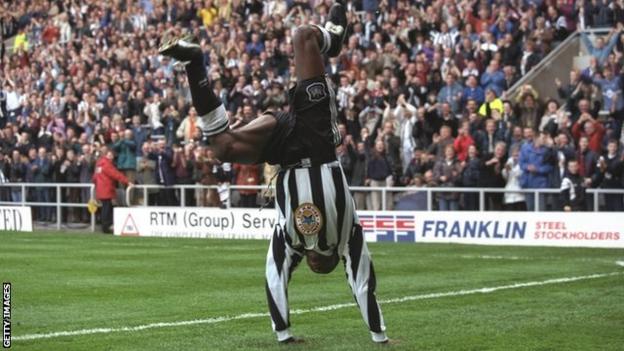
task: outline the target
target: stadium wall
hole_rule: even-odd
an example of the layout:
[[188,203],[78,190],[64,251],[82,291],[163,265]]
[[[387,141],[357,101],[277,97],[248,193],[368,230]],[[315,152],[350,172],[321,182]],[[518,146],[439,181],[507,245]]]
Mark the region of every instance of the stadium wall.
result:
[[[452,243],[490,245],[540,246],[620,248],[624,248],[623,225],[615,213],[517,212],[467,212],[363,211],[357,212],[368,242],[439,243]],[[274,210],[244,209],[224,209],[164,207],[122,208],[114,208],[114,234],[124,236],[214,238],[249,239],[270,239],[276,220]]]

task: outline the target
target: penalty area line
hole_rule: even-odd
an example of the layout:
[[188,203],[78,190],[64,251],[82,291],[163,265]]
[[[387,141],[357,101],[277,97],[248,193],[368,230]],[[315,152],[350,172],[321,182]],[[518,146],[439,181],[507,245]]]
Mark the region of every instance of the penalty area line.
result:
[[[133,326],[84,329],[69,331],[63,331],[47,333],[19,335],[11,337],[14,341],[45,339],[61,337],[111,333],[140,331],[149,329],[173,327],[204,324],[213,324],[231,321],[264,317],[268,317],[269,313],[246,313],[233,316],[225,316],[174,322],[162,322]],[[623,274],[624,272],[613,272],[571,277],[556,278],[540,281],[535,281],[472,289],[414,295],[388,299],[378,301],[380,305],[400,303],[410,301],[441,298],[448,297],[491,293],[502,290],[508,290],[521,288],[565,283],[595,279],[619,275]],[[298,315],[316,312],[326,312],[356,306],[356,303],[345,303],[317,307],[306,309],[295,309],[290,312],[291,315]]]

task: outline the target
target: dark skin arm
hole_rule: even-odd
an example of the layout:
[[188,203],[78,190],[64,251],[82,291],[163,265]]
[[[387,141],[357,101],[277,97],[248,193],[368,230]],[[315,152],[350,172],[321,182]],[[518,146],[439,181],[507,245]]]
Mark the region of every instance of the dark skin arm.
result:
[[[227,130],[211,137],[211,144],[217,158],[222,161],[252,164],[259,162],[265,145],[271,136],[271,132],[276,126],[276,120],[271,114],[264,114],[243,127],[232,130]],[[296,75],[299,81],[321,76],[325,74],[323,59],[321,55],[318,40],[319,30],[313,26],[302,26],[297,29],[293,39],[294,54]]]
[[249,164],[258,163],[261,157],[264,146],[271,136],[271,132],[277,123],[275,118],[268,113],[257,118],[248,124],[240,128],[233,130],[227,130],[211,137],[211,146],[215,153],[215,157],[224,162],[233,162]]

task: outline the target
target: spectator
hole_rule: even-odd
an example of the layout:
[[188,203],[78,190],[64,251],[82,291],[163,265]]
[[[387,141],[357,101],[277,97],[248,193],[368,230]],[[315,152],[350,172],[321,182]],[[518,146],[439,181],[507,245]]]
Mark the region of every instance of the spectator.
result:
[[446,126],[442,126],[439,131],[440,131],[440,136],[434,136],[433,143],[429,147],[428,152],[435,156],[436,161],[444,159],[446,156],[446,149],[448,145],[453,146],[454,140],[451,135],[451,131],[450,127]]
[[[32,182],[39,183],[50,183],[52,174],[52,166],[47,154],[47,150],[44,148],[39,148],[37,151],[31,152],[31,157],[30,170],[32,173]],[[35,188],[35,201],[42,203],[51,202],[50,188],[42,186]],[[54,220],[53,216],[53,207],[41,206],[39,209],[39,220],[45,222]]]
[[141,124],[140,116],[136,115],[132,117],[132,124],[131,128],[132,134],[134,138],[136,154],[137,162],[143,155],[143,149],[142,147],[148,138],[149,130],[145,126]]
[[[579,173],[583,178],[586,188],[595,187],[597,174],[598,155],[588,148],[589,142],[587,137],[581,137],[579,141],[579,149],[577,150],[574,158],[578,161]],[[593,194],[586,194],[586,209],[593,209]]]
[[[542,133],[534,139],[532,143],[525,143],[521,148],[519,161],[522,174],[520,181],[520,186],[524,189],[546,189],[549,185],[548,176],[553,169],[552,165],[548,163],[548,159],[550,151],[545,145],[545,140],[548,136]],[[538,196],[539,208],[535,208],[535,193],[527,193],[525,197],[528,211],[545,210],[545,201],[543,196]]]
[[615,46],[619,37],[619,34],[622,29],[621,22],[617,28],[613,28],[609,33],[609,35],[606,45],[605,40],[601,37],[597,38],[595,45],[591,42],[586,32],[581,32],[581,39],[583,43],[588,51],[590,55],[596,58],[599,64],[603,64]]
[[386,157],[389,162],[394,179],[398,179],[402,172],[403,167],[401,161],[401,139],[394,134],[394,124],[391,122],[384,122],[384,128],[381,135],[381,139],[384,143],[384,148]]
[[[20,154],[18,150],[13,150],[11,160],[10,159],[9,182],[12,183],[20,183],[24,182],[27,170],[26,169],[28,165],[28,159],[24,156]],[[14,187],[11,190],[11,201],[18,203],[25,200],[22,195],[22,189]]]
[[[241,185],[258,186],[260,183],[260,169],[258,165],[252,165],[234,164],[235,182],[236,185]],[[253,208],[257,207],[257,196],[258,190],[254,189],[242,189],[238,191],[240,195],[240,201],[239,206],[247,208]]]
[[572,130],[572,134],[577,142],[583,136],[588,138],[589,143],[588,145],[589,149],[599,154],[601,153],[602,149],[602,143],[605,132],[605,129],[601,122],[595,120],[589,113],[585,113],[580,116],[578,121],[573,125]]
[[496,121],[492,119],[488,119],[485,123],[485,130],[479,130],[476,134],[475,139],[475,144],[477,148],[482,155],[490,154],[494,153],[496,144],[499,142],[504,141],[504,130],[497,130]]
[[594,83],[599,87],[602,94],[602,105],[604,110],[608,111],[614,120],[615,126],[613,129],[613,137],[618,138],[620,137],[622,130],[622,120],[624,117],[624,97],[622,94],[622,83],[621,76],[615,76],[611,67],[605,65],[603,72],[603,77],[598,77],[594,76]]
[[505,209],[509,211],[526,211],[525,196],[523,193],[517,193],[509,192],[509,190],[521,190],[521,181],[522,171],[519,160],[520,150],[520,145],[511,146],[511,157],[509,157],[502,171],[502,176],[506,181],[505,190],[507,190],[504,195],[504,199]]
[[580,83],[581,76],[578,70],[574,69],[570,71],[569,77],[569,83],[564,85],[562,83],[560,79],[556,78],[555,81],[557,88],[558,95],[560,99],[566,100],[570,98],[578,87]]
[[577,160],[569,160],[567,167],[567,173],[563,178],[560,185],[561,193],[561,201],[563,205],[563,210],[568,212],[571,211],[585,211],[585,188],[586,186],[583,178],[579,173],[579,164]]
[[[391,163],[386,153],[384,141],[377,141],[374,148],[371,152],[367,165],[367,176],[368,178],[366,182],[370,187],[385,187],[393,185],[393,176]],[[381,191],[374,191],[371,195],[371,210],[381,210],[382,208]]]
[[[441,187],[455,187],[461,176],[461,166],[455,157],[455,153],[453,145],[446,145],[444,153],[445,157],[442,159],[436,162],[433,171],[434,178],[437,184]],[[439,210],[444,211],[455,211],[459,210],[459,193],[451,192],[436,193],[437,197]]]
[[413,105],[407,103],[404,95],[399,95],[397,102],[397,106],[394,112],[394,114],[400,123],[400,127],[401,157],[403,161],[402,166],[402,172],[406,169],[411,157],[412,152],[416,145],[416,141],[414,137],[414,130],[417,120],[416,114],[417,110]]
[[93,182],[95,185],[96,199],[101,202],[101,219],[102,231],[105,233],[112,233],[111,225],[113,224],[113,202],[116,198],[116,183],[118,182],[124,185],[132,185],[124,175],[115,168],[113,161],[115,156],[113,150],[106,147],[102,147],[102,156],[98,159],[93,177]]
[[[193,143],[188,143],[183,147],[175,145],[173,148],[174,153],[172,166],[174,170],[176,180],[176,184],[187,185],[193,184],[193,164],[191,160],[193,156],[193,150],[195,146]],[[180,206],[195,206],[196,203],[193,189],[180,190]],[[182,192],[184,192],[184,202],[182,198]]]
[[[156,161],[149,158],[149,154],[151,151],[151,147],[150,142],[145,142],[142,146],[142,157],[139,159],[137,167],[137,183],[144,185],[156,185]],[[154,206],[156,204],[158,189],[154,189],[152,188],[134,195],[133,197],[136,204],[145,204],[149,206]],[[133,203],[128,205],[135,204]]]
[[466,82],[466,86],[462,94],[462,98],[465,103],[469,99],[473,99],[478,105],[482,104],[485,100],[484,90],[477,84],[477,77],[474,75],[472,75],[467,78]]
[[476,144],[470,134],[469,127],[469,122],[465,120],[459,130],[458,137],[456,137],[453,144],[457,158],[460,162],[464,162],[468,157],[469,146]]
[[423,150],[415,148],[413,151],[413,155],[404,174],[401,182],[403,185],[407,185],[411,183],[416,177],[423,176],[426,172],[434,167],[429,160],[429,156]]
[[486,118],[493,118],[495,115],[500,117],[503,112],[503,102],[497,97],[498,93],[492,88],[488,87],[485,94],[485,101],[479,109],[479,114]]
[[197,114],[193,106],[189,111],[189,115],[185,118],[183,120],[176,132],[177,138],[183,139],[184,143],[188,143],[194,140],[201,140],[201,131],[200,126],[197,120]]
[[[482,162],[478,155],[478,151],[475,145],[469,145],[467,152],[467,157],[464,161],[461,184],[464,187],[473,188],[477,188],[480,182]],[[463,194],[463,200],[464,210],[473,211],[479,210],[479,192],[467,192]]]
[[[569,140],[566,133],[561,133],[553,140],[548,134],[547,141],[547,145],[553,144],[551,145],[553,146],[550,158],[550,162],[553,167],[550,176],[550,188],[560,188],[564,176],[566,172],[567,164],[569,160],[574,159],[574,149],[569,144]],[[561,197],[553,194],[547,194],[547,202],[552,210],[560,210],[562,207],[561,202]]]
[[362,110],[359,115],[359,123],[362,128],[366,128],[368,131],[375,130],[375,127],[382,115],[383,111],[379,107],[375,106],[368,106]]
[[[502,171],[506,162],[506,144],[503,142],[497,142],[492,153],[486,154],[483,159],[483,166],[480,173],[479,182],[479,186],[485,188],[503,188],[505,184],[505,181],[502,175]],[[495,192],[486,192],[485,197],[485,208],[489,210],[501,210],[503,202],[503,194]]]
[[[488,66],[485,72],[482,74],[480,79],[481,87],[486,90],[491,89],[496,96],[500,96],[503,92],[505,77],[504,73],[500,69],[498,60],[492,60]],[[502,106],[501,109],[502,112]]]
[[157,204],[160,206],[174,206],[177,202],[174,190],[170,187],[175,184],[176,180],[174,171],[172,167],[173,161],[173,152],[172,148],[167,146],[165,139],[159,139],[154,148],[153,146],[148,154],[148,156],[151,160],[156,161],[156,167],[155,172],[156,183],[163,187],[159,190]]
[[[92,178],[95,170],[96,157],[93,153],[93,147],[89,144],[82,144],[82,153],[78,157],[77,166],[80,171],[79,178],[79,182],[87,184],[92,182]],[[81,198],[81,203],[86,203],[93,198],[89,189],[81,189],[80,200]],[[90,215],[87,210],[88,209],[84,209],[81,212],[82,223],[90,223]]]
[[[194,168],[194,177],[196,184],[206,186],[214,186],[218,184],[217,173],[220,163],[214,156],[214,154],[211,149],[200,147],[196,149],[194,157],[195,161]],[[218,192],[214,189],[199,189],[197,192],[197,202],[199,206],[220,207],[221,203]]]
[[134,183],[136,178],[136,170],[137,166],[136,159],[137,152],[136,151],[137,147],[132,131],[132,130],[128,129],[123,132],[123,138],[113,143],[112,148],[116,155],[116,167],[125,175],[129,182]]
[[540,110],[541,108],[537,99],[537,94],[532,87],[528,86],[523,86],[520,91],[518,98],[519,105],[518,105],[520,126],[524,128],[531,128],[535,131],[539,130],[538,129],[538,122],[541,111]]
[[[607,145],[607,150],[604,156],[599,157],[597,176],[595,185],[601,188],[608,189],[620,189],[624,188],[622,181],[622,178],[624,170],[624,164],[621,156],[618,151],[618,142],[615,140],[610,140]],[[604,194],[606,211],[614,211],[618,212],[623,210],[622,195],[620,194]]]
[[528,40],[525,44],[524,50],[521,57],[519,70],[522,75],[526,75],[534,66],[538,64],[541,59],[540,55],[535,52],[535,44],[532,40]]
[[[357,187],[365,186],[367,181],[366,176],[368,165],[367,154],[365,144],[359,141],[356,145],[356,150],[349,151],[352,153],[352,168],[351,177],[348,181],[350,186]],[[353,194],[357,209],[367,209],[366,193],[362,192],[354,191]]]
[[437,102],[440,103],[444,102],[448,103],[451,108],[452,113],[456,114],[460,113],[461,109],[461,104],[463,91],[463,87],[456,80],[455,74],[451,73],[446,75],[445,84],[440,90],[437,96]]
[[559,105],[556,100],[552,99],[546,103],[546,109],[543,116],[541,118],[538,130],[542,132],[548,133],[553,138],[559,128],[560,121],[563,117],[563,112],[559,110]]

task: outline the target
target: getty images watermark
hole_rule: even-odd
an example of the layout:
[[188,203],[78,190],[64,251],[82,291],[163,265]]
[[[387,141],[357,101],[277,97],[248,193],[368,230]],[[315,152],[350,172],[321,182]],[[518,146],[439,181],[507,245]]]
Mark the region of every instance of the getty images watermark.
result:
[[4,348],[11,348],[11,283],[7,283],[3,283],[2,299],[3,301],[2,305],[2,309],[3,343],[2,344]]

